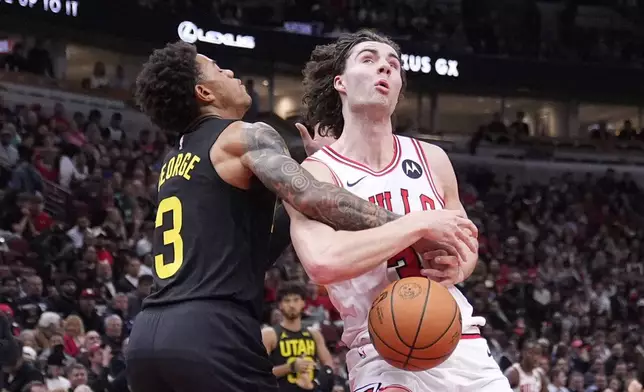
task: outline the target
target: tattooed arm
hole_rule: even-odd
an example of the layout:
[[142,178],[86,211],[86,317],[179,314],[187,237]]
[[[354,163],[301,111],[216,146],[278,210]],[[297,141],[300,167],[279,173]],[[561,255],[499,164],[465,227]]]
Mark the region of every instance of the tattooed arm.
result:
[[[290,158],[285,143],[276,131],[265,124],[246,124],[243,133],[246,152],[242,156],[241,160],[265,185],[283,199],[286,208],[291,218],[291,238],[298,255],[311,279],[321,284],[327,284],[356,277],[374,268],[403,250],[424,238],[461,244],[457,234],[465,235],[460,226],[472,227],[471,222],[459,217],[460,213],[455,211],[437,211],[417,212],[400,217],[327,182],[329,178],[318,170],[311,174]],[[306,168],[315,169],[312,163],[305,164]]]
[[285,142],[276,130],[264,123],[243,124],[242,137],[245,151],[241,156],[242,164],[252,171],[257,178],[284,201],[300,212],[308,217],[324,223],[337,230],[354,231],[377,227],[399,218],[399,216],[374,204],[362,199],[343,189],[328,183],[318,181],[307,171],[291,158]]

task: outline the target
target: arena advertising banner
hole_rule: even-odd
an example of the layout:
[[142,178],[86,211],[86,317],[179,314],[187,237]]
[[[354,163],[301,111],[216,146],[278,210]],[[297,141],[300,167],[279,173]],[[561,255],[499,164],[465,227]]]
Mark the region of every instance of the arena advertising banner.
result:
[[[44,37],[51,37],[81,44],[101,46],[107,49],[131,51],[141,54],[166,43],[180,39],[197,45],[198,50],[212,57],[228,62],[245,59],[256,67],[258,72],[273,72],[277,64],[287,64],[294,73],[301,70],[315,46],[331,42],[333,38],[310,34],[299,34],[287,29],[267,29],[218,24],[211,15],[185,14],[162,8],[152,10],[136,6],[136,1],[125,0],[0,0],[0,24],[4,31]],[[644,84],[634,82],[644,79],[644,70],[635,68],[605,65],[581,65],[570,62],[542,61],[531,59],[518,59],[435,52],[421,41],[395,39],[402,48],[401,63],[416,87],[428,91],[448,91],[487,94],[553,95],[590,98],[595,94],[604,101],[612,96],[620,100],[636,98],[640,100],[644,93]]]
[[[252,50],[256,48],[256,36],[265,36],[268,32],[257,32],[252,35],[248,34],[238,34],[227,32],[222,28],[215,30],[209,30],[198,26],[195,22],[189,21],[181,21],[177,28],[178,38],[188,43],[194,44],[199,43],[205,44],[220,45],[226,47],[247,49]],[[402,67],[408,72],[421,74],[433,74],[443,77],[459,78],[459,61],[452,58],[446,58],[438,56],[433,59],[429,56],[414,54],[403,53],[401,56]],[[295,34],[287,32],[280,32],[274,31],[269,33],[274,39],[263,41],[264,44],[274,49],[275,44],[272,42],[284,42],[281,38],[276,37],[278,34],[282,36]],[[311,36],[296,35],[301,40],[311,42]],[[303,42],[302,47],[308,47],[312,50],[314,46]]]

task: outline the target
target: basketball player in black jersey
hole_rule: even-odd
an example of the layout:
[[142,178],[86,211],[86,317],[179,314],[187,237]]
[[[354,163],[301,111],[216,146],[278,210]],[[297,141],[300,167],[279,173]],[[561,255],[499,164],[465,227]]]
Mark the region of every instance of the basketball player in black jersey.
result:
[[[309,391],[316,388],[316,377],[331,377],[330,371],[333,365],[333,360],[327,348],[322,334],[316,330],[302,327],[302,315],[305,305],[305,289],[296,283],[288,282],[279,288],[277,294],[278,305],[284,319],[278,326],[263,328],[262,333],[262,339],[273,364],[273,374],[277,376],[280,392],[296,392]],[[322,372],[317,370],[318,366]]]
[[[194,46],[179,42],[154,51],[137,79],[136,97],[141,109],[163,130],[181,135],[178,146],[165,157],[158,183],[158,209],[155,223],[154,264],[155,291],[146,300],[133,328],[127,352],[128,381],[133,392],[270,392],[278,390],[271,365],[261,340],[260,325],[264,275],[270,264],[267,255],[276,196],[310,218],[324,222],[337,230],[360,230],[375,227],[396,220],[397,216],[330,184],[318,182],[290,157],[284,141],[274,129],[263,123],[248,124],[240,121],[252,101],[241,82],[228,70],[220,68],[213,60],[197,53]],[[454,214],[454,224],[444,226],[455,228],[460,216]]]

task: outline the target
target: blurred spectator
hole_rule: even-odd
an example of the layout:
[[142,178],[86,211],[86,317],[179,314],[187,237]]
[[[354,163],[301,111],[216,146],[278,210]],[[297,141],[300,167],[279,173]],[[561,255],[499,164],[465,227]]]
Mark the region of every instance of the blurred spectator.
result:
[[34,45],[29,52],[27,62],[28,60],[29,68],[30,72],[40,75],[47,76],[51,78],[55,77],[52,60],[49,52],[44,46],[44,41],[41,39],[37,39]]
[[29,71],[29,65],[27,59],[25,55],[25,49],[23,43],[17,43],[13,45],[12,53],[6,57],[4,67],[6,70],[16,72],[25,72]]
[[105,64],[99,61],[95,63],[94,69],[92,74],[90,78],[90,89],[101,89],[109,87],[109,80],[107,76]]

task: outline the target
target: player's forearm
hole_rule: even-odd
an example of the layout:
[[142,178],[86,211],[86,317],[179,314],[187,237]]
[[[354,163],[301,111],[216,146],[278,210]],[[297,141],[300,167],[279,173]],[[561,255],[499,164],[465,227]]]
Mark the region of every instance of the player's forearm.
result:
[[305,215],[312,219],[322,222],[338,230],[357,231],[377,227],[399,218],[399,216],[358,197],[347,191],[331,184],[318,181],[307,171],[291,158],[284,142],[277,132],[267,124],[248,124],[245,134],[246,152],[242,159],[244,163],[266,187],[274,192],[283,200]]
[[286,376],[291,373],[291,365],[289,364],[284,364],[282,365],[274,366],[272,370],[273,373],[276,378],[281,378]]
[[307,232],[303,230],[294,230],[291,234],[293,244],[304,267],[310,278],[318,284],[329,284],[354,278],[370,271],[421,239],[424,233],[423,228],[413,216],[407,215],[395,221],[373,229],[351,232],[344,231],[314,232]]

